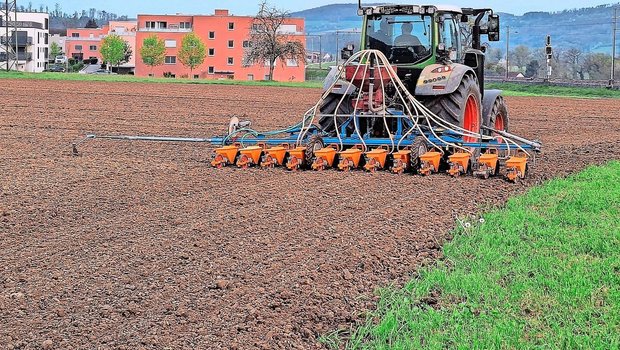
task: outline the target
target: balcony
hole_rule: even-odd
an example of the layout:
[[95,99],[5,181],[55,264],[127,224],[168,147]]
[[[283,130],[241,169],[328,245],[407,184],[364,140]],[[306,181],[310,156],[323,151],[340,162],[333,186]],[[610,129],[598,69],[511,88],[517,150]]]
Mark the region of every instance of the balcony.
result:
[[[13,21],[9,21],[8,24],[10,28],[15,27],[19,29],[25,29],[29,28],[38,29],[43,29],[43,24],[41,23],[29,21],[19,21],[15,22]],[[0,27],[5,27],[6,23],[3,22],[1,18],[0,19]],[[19,12],[18,15],[19,17]]]
[[181,28],[177,26],[173,25],[171,25],[166,28],[148,28],[144,27],[139,29],[139,31],[144,32],[158,32],[177,33],[187,33],[192,32],[192,28]]
[[[19,36],[17,38],[17,46],[20,47],[31,46],[33,43],[33,38],[31,37]],[[0,39],[0,45],[6,45],[7,43],[7,37],[3,35]],[[9,43],[11,46],[15,46],[15,41],[14,37],[10,37]]]
[[[18,56],[18,61],[32,61],[32,53],[19,53]],[[5,52],[0,52],[0,62],[4,62],[7,61],[7,53]],[[15,59],[15,55],[13,54],[10,55],[11,60]]]

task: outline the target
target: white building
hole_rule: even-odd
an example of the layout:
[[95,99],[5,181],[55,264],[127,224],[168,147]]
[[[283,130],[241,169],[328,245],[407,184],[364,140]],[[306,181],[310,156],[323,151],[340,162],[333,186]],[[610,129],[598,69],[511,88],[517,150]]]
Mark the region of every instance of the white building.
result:
[[[17,55],[18,61],[17,68],[13,66],[11,69],[28,72],[42,72],[47,66],[49,51],[49,16],[47,13],[13,12],[9,12],[8,20],[9,28],[9,41],[13,48],[17,47]],[[0,69],[6,69],[7,61],[6,43],[7,41],[5,18],[0,18]],[[7,62],[11,65],[14,61],[14,54],[10,53],[13,57]]]

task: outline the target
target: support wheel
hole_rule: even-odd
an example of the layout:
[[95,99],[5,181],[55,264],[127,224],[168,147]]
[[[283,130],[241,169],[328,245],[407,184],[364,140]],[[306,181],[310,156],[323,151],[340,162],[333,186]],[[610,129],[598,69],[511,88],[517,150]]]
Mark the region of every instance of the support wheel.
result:
[[414,172],[417,172],[420,166],[420,156],[424,154],[429,151],[427,141],[421,136],[417,136],[414,140],[412,144],[410,159],[410,165]]
[[306,142],[305,163],[309,165],[313,163],[315,155],[315,152],[325,147],[322,137],[318,135],[312,135],[308,140],[307,144]]

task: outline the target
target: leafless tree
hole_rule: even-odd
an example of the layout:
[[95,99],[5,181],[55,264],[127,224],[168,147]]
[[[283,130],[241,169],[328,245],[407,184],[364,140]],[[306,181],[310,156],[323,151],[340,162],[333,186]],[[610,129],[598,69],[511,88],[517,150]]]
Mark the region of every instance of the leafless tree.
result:
[[273,74],[276,62],[279,58],[284,64],[288,58],[302,63],[306,58],[305,48],[301,41],[294,39],[290,33],[285,33],[281,31],[281,27],[289,16],[289,12],[272,7],[265,1],[262,1],[259,6],[260,10],[252,22],[252,27],[250,32],[249,43],[245,49],[244,56],[244,64],[248,65],[253,64],[269,64],[269,80],[273,80]]

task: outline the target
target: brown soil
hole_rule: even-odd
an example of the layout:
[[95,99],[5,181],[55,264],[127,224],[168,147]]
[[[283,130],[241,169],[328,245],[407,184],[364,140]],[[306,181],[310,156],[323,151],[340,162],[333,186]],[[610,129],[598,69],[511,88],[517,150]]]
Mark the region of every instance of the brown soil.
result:
[[86,133],[153,134],[205,137],[223,132],[231,114],[248,114],[260,130],[291,124],[318,99],[318,90],[224,86],[23,81],[2,80],[3,102],[0,123],[0,343],[3,348],[121,349],[208,348],[317,348],[317,336],[360,321],[376,300],[372,292],[378,287],[405,281],[422,265],[440,256],[440,247],[454,224],[454,215],[473,214],[547,178],[568,174],[586,166],[618,157],[620,125],[619,100],[579,100],[560,98],[507,98],[512,112],[511,130],[545,142],[545,155],[538,160],[528,181],[514,185],[499,179],[399,176],[382,173],[300,172],[224,169],[219,171],[208,166],[212,148],[206,145],[95,141],[83,144],[81,157],[71,157],[70,143]]

